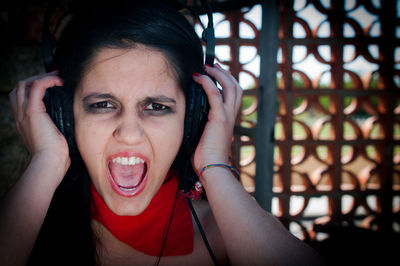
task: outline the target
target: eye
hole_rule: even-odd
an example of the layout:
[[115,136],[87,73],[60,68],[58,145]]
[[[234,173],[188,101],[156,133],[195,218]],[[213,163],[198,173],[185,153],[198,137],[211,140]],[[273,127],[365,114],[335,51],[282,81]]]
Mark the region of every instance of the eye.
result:
[[108,101],[103,101],[94,103],[88,105],[88,109],[91,111],[96,112],[106,112],[112,109],[116,109],[116,107],[112,102]]
[[166,111],[170,110],[170,107],[167,106],[162,104],[156,103],[151,103],[145,106],[145,108],[146,111],[154,111],[158,112],[162,111]]
[[99,109],[108,108],[114,108],[114,104],[113,106],[110,102],[106,101],[105,101],[103,102],[93,103],[88,107],[93,108]]

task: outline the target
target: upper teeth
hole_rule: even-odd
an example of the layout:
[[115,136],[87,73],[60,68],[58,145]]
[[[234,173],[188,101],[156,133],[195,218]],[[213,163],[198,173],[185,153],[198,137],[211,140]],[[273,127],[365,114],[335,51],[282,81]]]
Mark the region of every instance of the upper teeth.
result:
[[124,165],[135,165],[140,163],[144,163],[146,162],[142,159],[138,157],[117,157],[113,159],[112,158],[112,162]]

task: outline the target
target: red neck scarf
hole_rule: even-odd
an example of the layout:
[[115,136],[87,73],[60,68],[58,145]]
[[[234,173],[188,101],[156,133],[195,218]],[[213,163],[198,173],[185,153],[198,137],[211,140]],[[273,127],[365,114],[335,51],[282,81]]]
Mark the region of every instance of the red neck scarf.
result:
[[[127,244],[136,250],[152,256],[159,256],[161,251],[167,230],[168,232],[162,256],[171,256],[184,255],[192,253],[193,249],[194,236],[191,216],[188,204],[178,189],[178,182],[177,177],[168,175],[165,182],[157,193],[153,198],[148,207],[140,214],[136,216],[119,216],[112,212],[107,206],[92,184],[91,191],[93,198],[93,214],[92,218],[99,222],[112,233],[111,234],[122,242]],[[169,230],[168,229],[176,196],[175,208]]]

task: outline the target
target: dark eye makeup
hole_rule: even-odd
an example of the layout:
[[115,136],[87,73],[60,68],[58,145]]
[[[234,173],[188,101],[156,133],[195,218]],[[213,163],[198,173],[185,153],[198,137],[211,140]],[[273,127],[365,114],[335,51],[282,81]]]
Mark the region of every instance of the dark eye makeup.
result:
[[[155,97],[157,98],[150,97],[146,97],[142,102],[141,100],[138,106],[143,114],[148,115],[157,116],[166,114],[173,113],[175,109],[176,102],[174,99],[166,97]],[[89,113],[98,114],[112,112],[117,109],[121,107],[112,99],[104,97],[100,97],[96,94],[95,99],[90,100],[91,97],[86,97],[82,100],[86,111]]]
[[103,113],[111,111],[115,109],[116,109],[116,105],[113,103],[109,101],[98,101],[100,102],[90,103],[85,103],[85,106],[84,104],[86,111],[87,111],[91,113]]
[[169,106],[154,102],[147,104],[144,108],[144,112],[159,113],[167,113],[171,112],[171,108]]

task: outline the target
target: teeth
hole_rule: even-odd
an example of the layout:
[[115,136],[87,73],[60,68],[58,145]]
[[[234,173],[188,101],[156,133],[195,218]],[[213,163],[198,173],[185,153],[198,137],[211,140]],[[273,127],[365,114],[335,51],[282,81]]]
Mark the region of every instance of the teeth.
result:
[[142,164],[146,162],[142,159],[138,157],[134,157],[134,156],[132,157],[117,157],[112,160],[113,163],[116,163],[124,165],[131,165]]
[[128,188],[122,187],[120,186],[119,188],[124,191],[128,191],[128,192],[132,191],[136,189],[136,187],[132,188]]

